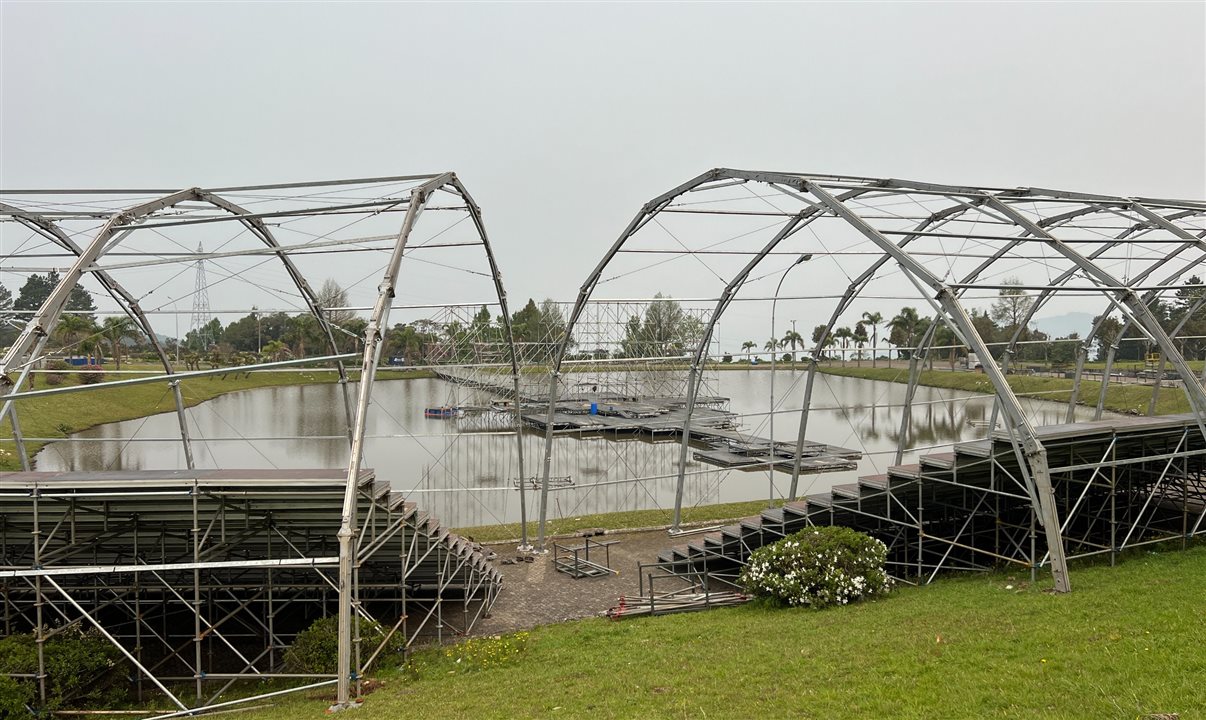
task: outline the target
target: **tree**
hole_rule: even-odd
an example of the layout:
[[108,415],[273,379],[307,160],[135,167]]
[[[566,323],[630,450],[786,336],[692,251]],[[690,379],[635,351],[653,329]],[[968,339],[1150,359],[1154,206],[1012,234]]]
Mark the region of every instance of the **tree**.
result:
[[1014,331],[1026,318],[1034,299],[1021,288],[1022,281],[1014,276],[1003,280],[1003,286],[998,292],[998,300],[993,303],[990,310],[990,317],[998,324],[1007,330]]
[[67,352],[73,357],[77,350],[85,351],[92,346],[88,341],[90,335],[96,331],[94,323],[85,315],[65,314],[60,319],[56,330],[62,350]]
[[112,355],[115,361],[117,371],[121,370],[122,341],[127,338],[134,338],[138,336],[135,325],[129,317],[123,316],[113,316],[104,318],[100,331],[109,342]]
[[752,350],[756,348],[757,346],[756,342],[748,340],[743,342],[741,347],[743,352],[746,356],[748,360]]
[[1117,343],[1122,330],[1122,323],[1117,319],[1111,316],[1106,316],[1103,320],[1102,316],[1095,316],[1092,325],[1099,328],[1096,336],[1097,346],[1097,361],[1105,361],[1109,348]]
[[677,357],[696,348],[702,340],[704,328],[699,319],[686,313],[677,301],[658,293],[642,315],[633,315],[626,324],[624,338],[621,343],[621,354],[626,357]]
[[211,320],[199,329],[190,330],[185,335],[185,345],[190,348],[204,353],[219,342],[223,334],[223,327],[221,321],[216,318],[211,318]]
[[[831,344],[832,338],[825,334],[828,326],[823,323],[814,327],[811,337],[811,341],[817,348],[818,356],[822,353],[823,347]],[[822,345],[822,339],[825,339],[825,345]]]
[[861,360],[863,352],[863,348],[869,340],[864,322],[859,321],[855,326],[853,330],[852,339],[857,346],[856,361],[857,366],[861,367]]
[[769,352],[773,355],[779,347],[779,342],[776,338],[771,338],[764,344],[763,349]]
[[907,358],[911,357],[919,337],[919,331],[922,327],[922,321],[916,309],[911,307],[904,307],[887,323],[890,330],[889,342],[896,347],[898,358]]
[[878,327],[884,320],[882,314],[878,312],[865,312],[861,315],[864,320],[871,328],[872,360],[873,369],[876,365],[878,346]]
[[13,300],[11,292],[4,286],[0,283],[0,346],[6,346],[10,344],[17,332],[15,325],[15,317],[12,312],[13,306]]
[[[947,358],[950,367],[953,371],[960,353],[960,348],[958,345],[958,337],[946,322],[939,322],[933,333],[933,345],[946,350]],[[932,368],[933,360],[931,355],[929,366]]]
[[[60,281],[59,273],[53,270],[44,275],[34,274],[29,276],[19,292],[18,298],[13,304],[13,310],[24,312],[22,320],[27,320],[44,304]],[[64,308],[70,311],[75,311],[84,316],[90,321],[95,322],[93,312],[97,309],[90,293],[78,283],[72,288]]]
[[273,340],[264,344],[261,353],[262,358],[274,362],[288,359],[292,355],[285,343],[279,340]]
[[349,296],[347,290],[344,289],[333,279],[327,277],[317,294],[318,303],[323,310],[323,315],[330,324],[341,327],[351,320],[355,315],[355,311],[339,308],[346,308],[349,304]]
[[1065,366],[1076,362],[1076,353],[1080,338],[1078,333],[1073,332],[1064,338],[1057,338],[1058,341],[1051,344],[1048,357],[1053,366],[1060,365]]
[[791,352],[790,357],[794,368],[797,346],[804,347],[804,338],[793,330],[788,330],[785,334],[781,341],[781,347],[786,348],[790,346]]
[[294,356],[299,357],[307,357],[307,344],[311,347],[320,346],[325,342],[325,335],[317,319],[311,313],[302,313],[290,319],[288,326],[281,339],[294,348]]
[[846,361],[846,357],[845,353],[849,346],[850,339],[853,338],[853,333],[849,327],[836,328],[832,336],[837,340],[841,342],[841,360],[844,366]]

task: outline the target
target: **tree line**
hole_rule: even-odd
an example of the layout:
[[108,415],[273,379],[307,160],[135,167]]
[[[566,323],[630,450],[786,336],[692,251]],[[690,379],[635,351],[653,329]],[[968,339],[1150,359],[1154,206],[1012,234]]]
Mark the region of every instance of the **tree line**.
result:
[[[1036,297],[1022,289],[1020,279],[1009,278],[988,310],[970,309],[969,314],[973,325],[995,359],[1000,360],[1011,340],[1017,338],[1013,361],[1066,366],[1074,362],[1081,337],[1079,333],[1054,338],[1038,329],[1023,325],[1029,315]],[[853,326],[836,327],[825,337],[820,359],[840,359],[844,364],[848,352],[860,365],[868,342],[872,348],[871,363],[894,352],[898,359],[908,359],[929,330],[934,318],[922,315],[915,307],[905,307],[888,319],[879,312],[865,312]],[[1174,336],[1182,353],[1189,359],[1206,355],[1206,288],[1199,277],[1193,276],[1184,283],[1190,287],[1180,288],[1170,300],[1158,299],[1149,306],[1165,331]],[[1111,346],[1117,345],[1116,359],[1122,361],[1142,361],[1154,349],[1142,332],[1115,316],[1107,313],[1093,318],[1092,325],[1098,328],[1091,360],[1103,361]],[[928,356],[944,358],[953,367],[968,352],[956,335],[943,321],[934,330],[930,345],[936,349]],[[772,353],[786,350],[784,360],[795,361],[797,348],[814,349],[825,334],[827,325],[814,326],[811,337],[812,345],[807,347],[798,334],[791,330],[781,338],[771,338],[760,349]],[[741,349],[747,356],[759,350],[758,342],[746,340]],[[885,352],[879,345],[881,330],[892,349]]]

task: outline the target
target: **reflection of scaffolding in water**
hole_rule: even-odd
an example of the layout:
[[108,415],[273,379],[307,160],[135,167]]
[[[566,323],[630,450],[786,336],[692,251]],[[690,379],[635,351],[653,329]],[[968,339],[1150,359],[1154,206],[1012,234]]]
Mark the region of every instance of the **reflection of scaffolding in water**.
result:
[[[512,451],[502,445],[479,437],[469,441],[462,433],[502,432],[514,425],[515,393],[508,368],[500,363],[498,339],[488,324],[473,321],[482,308],[461,306],[437,310],[430,323],[457,331],[427,356],[435,375],[449,382],[449,401],[460,408],[444,449],[425,470],[423,488],[445,515],[460,518],[459,525],[487,524],[504,520],[481,499],[482,494],[512,490],[519,477],[508,473],[515,465]],[[654,398],[660,403],[679,406],[686,393],[688,350],[698,344],[709,311],[686,307],[668,299],[657,298],[645,301],[604,301],[588,304],[576,324],[572,354],[558,380],[558,394],[565,400],[639,399]],[[554,496],[549,508],[551,516],[666,507],[665,483],[678,474],[672,444],[636,442],[642,453],[612,451],[595,454],[596,465],[584,471],[597,479],[582,477],[579,442],[567,437],[552,450],[567,480],[553,489]],[[559,346],[571,305],[547,301],[539,306],[540,318],[515,323],[517,350],[530,366],[545,366]],[[524,372],[519,379],[519,403],[526,417],[537,416],[546,405],[551,382],[548,373]],[[691,459],[687,462],[698,478],[692,491],[700,502],[717,502],[724,471],[710,471]],[[587,438],[590,432],[570,432],[571,437],[618,449],[636,439]],[[719,386],[719,372],[712,368],[700,373],[700,388],[715,391]],[[539,441],[530,437],[524,455],[539,457],[542,452]],[[728,401],[715,395],[711,406],[722,412]],[[455,444],[471,443],[491,450],[454,449]]]
[[[570,435],[559,436],[554,444],[554,462],[560,474],[551,482],[549,516],[556,519],[599,513],[668,508],[674,494],[677,465],[676,444],[671,440],[652,442],[645,439]],[[465,433],[455,439],[450,436],[433,445],[433,454],[441,458],[423,468],[423,483],[404,489],[407,497],[454,526],[462,528],[518,521],[515,444],[509,434]],[[721,483],[730,471],[708,466],[692,458],[688,462],[689,480],[687,494],[691,504],[710,504],[735,500]],[[525,457],[538,457],[544,439],[537,433],[524,433]],[[537,473],[529,471],[525,487],[530,501]]]

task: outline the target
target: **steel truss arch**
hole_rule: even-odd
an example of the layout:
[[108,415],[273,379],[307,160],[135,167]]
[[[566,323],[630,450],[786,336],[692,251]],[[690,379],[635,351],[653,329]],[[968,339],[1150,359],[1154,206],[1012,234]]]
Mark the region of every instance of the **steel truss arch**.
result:
[[[963,343],[983,357],[992,357],[961,300],[968,289],[985,285],[981,277],[1021,245],[1029,243],[1055,252],[1051,257],[1069,266],[1057,279],[1050,279],[1027,315],[1027,321],[1053,295],[1070,286],[1072,278],[1086,278],[1150,336],[1180,373],[1200,431],[1206,437],[1206,398],[1169,336],[1146,307],[1161,291],[1153,288],[1141,300],[1134,289],[1159,269],[1192,248],[1206,249],[1201,238],[1169,221],[1206,214],[1206,202],[1130,198],[1028,188],[996,188],[946,185],[893,179],[713,169],[653,199],[643,206],[583,282],[551,366],[542,486],[540,540],[543,544],[551,461],[553,415],[558,397],[561,368],[576,324],[605,271],[634,235],[687,193],[735,184],[759,184],[793,197],[804,205],[798,212],[763,213],[784,217],[773,237],[739,272],[722,279],[726,284],[690,358],[686,407],[688,428],[697,392],[696,380],[717,323],[753,270],[784,240],[819,217],[837,217],[868,240],[883,254],[849,284],[828,322],[810,364],[796,449],[798,459],[803,441],[817,356],[839,318],[885,265],[895,262],[935,310],[935,320],[945,320]],[[1001,369],[989,361],[986,366],[997,400],[993,409],[1006,415],[1036,516],[1047,537],[1057,589],[1069,590],[1059,516],[1055,508],[1044,446],[1027,420]],[[918,237],[933,233],[972,210],[1007,230],[978,237],[1006,243],[959,282],[951,283],[933,273],[910,253],[909,244]],[[873,197],[916,194],[946,198],[954,203],[917,224],[911,232],[894,231],[904,238],[891,239],[853,207],[852,201]],[[1100,262],[1109,250],[1154,230],[1180,237],[1180,241],[1137,276],[1120,279]],[[1086,255],[1052,233],[1066,224],[1075,228],[1101,212],[1124,216],[1130,227],[1113,238],[1092,239],[1101,246]],[[684,432],[679,453],[675,530],[679,523],[689,432]],[[933,322],[918,350],[931,344],[937,323]],[[793,472],[792,497],[799,474],[798,460]],[[916,386],[915,353],[909,388]],[[1007,345],[1012,352],[1019,338],[1016,334]],[[1173,212],[1167,218],[1148,208]],[[1176,281],[1187,270],[1183,269],[1166,282]],[[1023,203],[1034,210],[1019,211]]]

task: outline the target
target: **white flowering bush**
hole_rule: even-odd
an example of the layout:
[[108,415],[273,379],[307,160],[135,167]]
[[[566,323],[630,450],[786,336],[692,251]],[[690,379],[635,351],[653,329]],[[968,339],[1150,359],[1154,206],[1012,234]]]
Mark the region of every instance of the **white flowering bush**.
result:
[[781,605],[810,607],[816,609],[854,602],[865,597],[886,594],[890,591],[891,581],[884,569],[888,548],[880,541],[846,527],[810,527],[775,543],[758,549],[753,552],[739,580],[747,592]]

